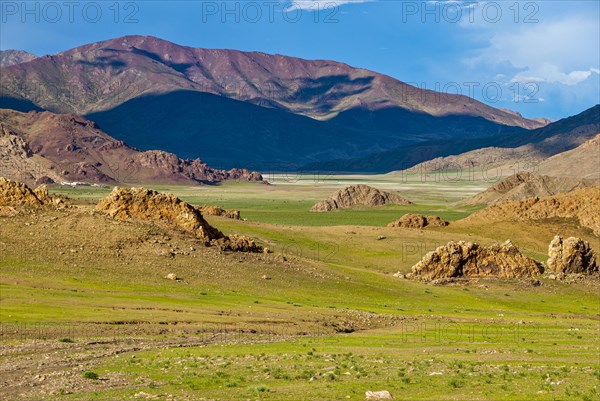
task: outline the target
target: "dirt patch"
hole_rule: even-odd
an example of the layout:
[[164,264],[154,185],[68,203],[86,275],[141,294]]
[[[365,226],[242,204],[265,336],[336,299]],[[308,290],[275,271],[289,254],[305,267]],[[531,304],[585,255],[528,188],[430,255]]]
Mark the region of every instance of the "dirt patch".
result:
[[407,213],[397,220],[388,224],[387,227],[398,227],[420,229],[428,226],[435,227],[443,227],[448,225],[449,223],[437,216],[427,216],[420,214]]
[[412,267],[412,273],[406,277],[426,281],[461,277],[470,278],[532,278],[540,275],[542,270],[536,261],[522,254],[510,241],[485,247],[475,243],[462,241],[458,242],[453,241],[439,247],[434,251],[428,253],[422,260]]
[[408,205],[412,203],[409,200],[397,194],[382,191],[378,189],[365,185],[355,185],[348,187],[333,194],[328,198],[314,205],[310,210],[313,212],[325,212],[340,209],[349,209],[357,206],[368,207],[373,207],[391,204],[398,205]]

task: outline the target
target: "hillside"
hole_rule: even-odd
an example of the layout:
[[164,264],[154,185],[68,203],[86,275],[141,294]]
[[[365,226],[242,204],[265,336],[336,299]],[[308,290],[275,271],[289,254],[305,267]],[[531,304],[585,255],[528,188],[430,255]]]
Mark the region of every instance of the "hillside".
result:
[[[235,163],[266,164],[283,161],[295,165],[341,158],[357,157],[427,140],[480,137],[503,133],[518,135],[546,124],[540,120],[528,120],[516,113],[494,108],[464,96],[442,94],[416,88],[387,76],[334,61],[310,60],[253,52],[190,48],[152,37],[128,36],[83,46],[24,64],[3,68],[0,89],[5,96],[0,101],[0,106],[25,111],[43,109],[54,112],[84,115],[96,122],[109,134],[144,150],[158,148],[188,157],[200,157],[212,163],[231,166]],[[221,139],[226,137],[247,156],[239,160],[239,154],[223,153]],[[265,145],[275,147],[280,152],[263,152]],[[173,133],[167,144],[163,138],[166,131]]]
[[600,134],[597,134],[594,138],[584,143],[576,148],[553,156],[545,160],[539,165],[538,170],[540,173],[559,177],[578,177],[592,179],[596,179],[600,178]]
[[146,182],[161,183],[183,183],[190,184],[219,182],[228,179],[261,180],[260,174],[244,170],[219,170],[208,166],[200,160],[182,159],[173,154],[162,151],[151,151],[141,152],[121,141],[115,139],[103,132],[91,121],[72,115],[59,115],[48,112],[36,112],[22,113],[11,110],[0,109],[0,170],[3,176],[27,182],[58,182],[65,181],[142,183]]
[[467,217],[457,222],[469,224],[479,222],[492,223],[506,221],[514,222],[540,221],[550,219],[576,219],[580,226],[590,228],[596,236],[600,236],[600,187],[578,189],[573,191],[540,198],[534,197],[521,200],[508,201],[490,206]]
[[482,192],[457,204],[462,205],[485,204],[491,205],[516,200],[521,200],[529,198],[550,196],[562,193],[566,193],[577,189],[593,187],[600,187],[600,180],[596,179],[573,179],[573,177],[556,177],[537,175],[529,173],[519,173],[511,176]]

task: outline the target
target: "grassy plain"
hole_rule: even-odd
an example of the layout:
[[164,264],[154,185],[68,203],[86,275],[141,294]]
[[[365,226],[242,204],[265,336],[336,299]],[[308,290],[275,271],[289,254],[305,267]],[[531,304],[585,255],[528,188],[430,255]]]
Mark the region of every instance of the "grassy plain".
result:
[[[366,390],[389,390],[397,400],[598,400],[600,372],[600,299],[597,285],[542,280],[541,287],[520,281],[479,280],[468,284],[437,286],[395,278],[394,272],[407,272],[425,253],[450,240],[468,240],[489,243],[511,239],[532,257],[544,262],[548,243],[555,234],[582,236],[598,250],[598,239],[569,220],[523,224],[507,223],[474,226],[458,222],[444,228],[413,230],[384,227],[407,211],[438,215],[453,222],[480,208],[458,208],[452,204],[493,184],[485,181],[428,181],[419,176],[399,177],[393,174],[382,176],[266,176],[272,185],[241,183],[194,187],[156,187],[195,204],[211,204],[240,210],[246,222],[211,216],[207,220],[227,234],[238,233],[252,236],[274,252],[268,255],[222,255],[213,249],[201,248],[182,234],[124,222],[114,222],[91,212],[93,203],[111,188],[82,188],[54,190],[81,203],[76,212],[0,219],[0,316],[4,352],[0,356],[0,366],[13,383],[2,382],[7,399],[122,400],[127,399],[196,400],[363,400]],[[310,206],[340,187],[359,182],[402,193],[416,205],[310,214]],[[27,367],[49,377],[25,392],[21,383]],[[54,368],[29,365],[27,360],[55,360]],[[173,281],[163,278],[172,271],[183,280]],[[161,255],[162,248],[176,251],[172,258]],[[86,371],[97,373],[99,379],[83,377]]]

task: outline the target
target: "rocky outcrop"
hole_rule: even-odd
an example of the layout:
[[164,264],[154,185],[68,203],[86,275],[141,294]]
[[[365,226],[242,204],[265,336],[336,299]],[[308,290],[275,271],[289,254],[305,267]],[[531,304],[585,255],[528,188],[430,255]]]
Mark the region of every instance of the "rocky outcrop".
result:
[[443,227],[448,225],[449,223],[437,216],[427,216],[420,214],[407,213],[397,220],[388,224],[387,227],[395,227],[412,228],[417,229],[427,227]]
[[531,198],[519,201],[509,201],[496,205],[492,205],[461,220],[459,222],[474,223],[491,223],[499,221],[515,221],[538,220],[553,218],[577,219],[581,225],[591,229],[596,236],[600,236],[600,188],[584,188],[561,194],[540,198]]
[[407,277],[427,281],[454,278],[532,278],[541,274],[542,270],[536,261],[522,254],[509,240],[502,244],[495,244],[485,247],[475,243],[462,241],[458,242],[453,241],[425,255],[423,259],[412,267],[412,273]]
[[310,210],[313,212],[325,212],[340,209],[350,209],[354,207],[372,207],[392,204],[395,205],[408,205],[412,203],[398,194],[386,192],[380,190],[363,184],[350,186],[333,194],[328,198],[314,205]]
[[172,194],[167,194],[144,188],[133,188],[129,189],[117,187],[105,198],[98,203],[97,210],[114,218],[124,220],[139,220],[156,224],[171,229],[181,230],[191,234],[208,245],[213,245],[218,247],[223,251],[250,252],[263,252],[263,248],[247,237],[241,236],[234,236],[228,237],[208,223],[203,217],[199,209],[181,200]]
[[241,219],[240,211],[236,210],[226,210],[218,206],[202,205],[199,209],[203,215],[220,216],[238,220]]
[[198,210],[194,207],[171,194],[166,194],[143,188],[133,188],[129,189],[117,187],[105,198],[98,203],[97,210],[117,219],[127,220],[134,219],[150,222],[173,229],[179,229],[190,233],[202,241],[206,242],[225,237],[220,231],[209,225]]
[[[45,203],[35,195],[37,194],[24,184],[16,181],[9,180],[3,177],[0,177],[0,206],[18,207],[19,206],[31,206],[35,207],[43,205]],[[47,196],[47,189],[46,194]]]
[[260,253],[264,252],[264,248],[258,245],[251,239],[245,236],[240,236],[234,235],[230,237],[226,237],[213,241],[212,244],[218,247],[222,251],[247,252],[256,253]]
[[565,239],[556,235],[549,245],[548,254],[549,257],[547,261],[548,271],[557,274],[572,274],[591,273],[598,272],[598,267],[595,253],[591,248],[588,242],[576,237],[570,237]]

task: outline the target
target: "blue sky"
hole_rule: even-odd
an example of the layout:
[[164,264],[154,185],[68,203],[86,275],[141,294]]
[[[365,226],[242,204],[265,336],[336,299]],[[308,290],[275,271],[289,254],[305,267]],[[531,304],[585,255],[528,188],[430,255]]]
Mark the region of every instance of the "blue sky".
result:
[[528,117],[545,117],[556,119],[575,114],[600,102],[600,1],[452,1],[327,0],[251,1],[56,1],[4,1],[0,3],[0,49],[23,49],[38,55],[51,54],[87,43],[129,34],[153,35],[181,44],[195,47],[240,49],[282,54],[310,59],[331,59],[380,72],[427,89],[470,95],[493,106],[515,110]]

